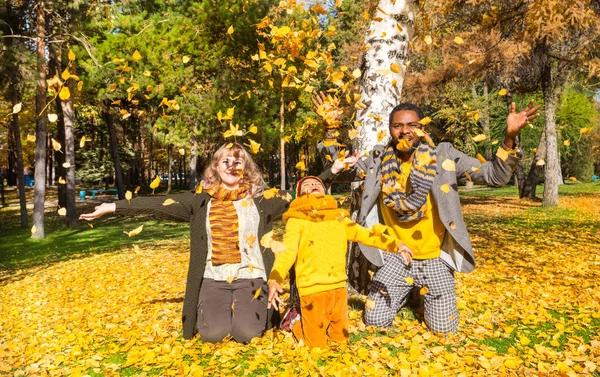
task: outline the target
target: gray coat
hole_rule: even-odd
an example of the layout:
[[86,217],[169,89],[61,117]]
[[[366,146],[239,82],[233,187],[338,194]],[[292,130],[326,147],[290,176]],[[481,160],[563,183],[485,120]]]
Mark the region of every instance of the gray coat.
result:
[[[454,270],[467,273],[475,270],[475,262],[473,250],[468,232],[463,218],[458,191],[458,182],[467,180],[466,171],[474,183],[497,186],[506,184],[521,159],[510,154],[505,162],[497,157],[484,163],[457,150],[449,143],[441,143],[436,147],[437,157],[437,173],[431,188],[432,195],[438,208],[440,218],[446,229],[445,236],[441,249],[441,258]],[[378,200],[381,189],[381,156],[385,145],[378,145],[366,156],[361,157],[353,168],[334,175],[328,167],[319,177],[328,185],[334,182],[354,182],[364,180],[364,190],[362,194],[362,200],[358,215],[357,222],[366,227],[370,227],[376,223],[384,223],[378,207]],[[360,245],[362,252],[369,261],[377,266],[383,265],[383,255],[381,250],[366,246]],[[443,162],[448,159],[455,161],[456,171],[447,171],[442,166]],[[450,192],[446,193],[441,190],[443,184],[449,184]]]

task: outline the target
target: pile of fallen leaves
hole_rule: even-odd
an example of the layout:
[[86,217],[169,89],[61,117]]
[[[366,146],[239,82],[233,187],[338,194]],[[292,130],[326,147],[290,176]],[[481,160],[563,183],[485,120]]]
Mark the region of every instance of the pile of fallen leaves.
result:
[[228,341],[215,345],[198,340],[186,341],[181,338],[181,311],[188,259],[187,244],[176,241],[158,249],[143,246],[118,253],[100,255],[59,263],[3,282],[0,290],[0,374],[65,376],[160,375],[387,375],[414,376],[597,375],[600,362],[600,259],[598,248],[600,241],[600,198],[589,196],[562,198],[560,205],[569,209],[542,210],[537,205],[510,198],[469,198],[465,200],[465,213],[476,251],[478,266],[472,274],[457,274],[457,291],[461,322],[458,334],[448,337],[432,334],[404,308],[386,333],[363,325],[360,310],[351,309],[350,345],[323,350],[297,346],[288,333],[270,331],[247,346]]

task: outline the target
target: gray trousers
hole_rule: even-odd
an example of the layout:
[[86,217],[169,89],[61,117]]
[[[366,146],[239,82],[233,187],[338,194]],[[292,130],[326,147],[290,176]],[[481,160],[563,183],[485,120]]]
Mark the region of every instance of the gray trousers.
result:
[[[198,313],[196,327],[202,341],[214,343],[222,341],[227,335],[231,335],[234,340],[241,343],[249,343],[252,338],[261,336],[267,326],[267,311],[266,304],[268,288],[266,282],[262,279],[239,279],[229,283],[225,281],[216,281],[212,279],[204,279],[201,288],[199,296]],[[262,290],[256,299],[254,295],[258,289]]]
[[364,319],[366,324],[382,328],[387,327],[391,325],[398,311],[406,302],[408,295],[414,284],[408,284],[406,278],[410,277],[418,287],[427,287],[428,291],[424,296],[424,318],[427,325],[432,332],[443,333],[456,332],[459,322],[459,315],[456,303],[454,272],[439,258],[424,260],[413,260],[412,265],[408,266],[404,263],[400,255],[392,253],[384,253],[385,263],[375,274],[369,293],[369,299],[373,300],[375,305],[365,310]]

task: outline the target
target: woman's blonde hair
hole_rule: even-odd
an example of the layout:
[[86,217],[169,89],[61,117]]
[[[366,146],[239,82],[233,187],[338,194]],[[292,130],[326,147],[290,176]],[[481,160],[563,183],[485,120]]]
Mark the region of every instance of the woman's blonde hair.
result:
[[222,183],[217,170],[217,165],[222,158],[228,156],[233,156],[236,158],[240,158],[245,162],[245,166],[240,183],[241,184],[249,184],[252,189],[252,196],[257,196],[262,195],[267,186],[258,167],[251,156],[241,144],[235,142],[225,144],[218,149],[213,155],[209,164],[203,173],[202,184],[204,188],[209,188]]

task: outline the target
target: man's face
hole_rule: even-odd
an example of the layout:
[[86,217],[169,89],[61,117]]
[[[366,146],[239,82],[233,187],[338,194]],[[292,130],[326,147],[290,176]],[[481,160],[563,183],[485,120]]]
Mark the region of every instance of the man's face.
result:
[[325,190],[323,186],[320,181],[319,181],[315,179],[309,178],[302,182],[302,184],[300,190],[300,195],[313,194],[324,194]]
[[392,144],[396,149],[398,151],[402,153],[412,153],[419,143],[420,139],[415,133],[415,129],[423,127],[419,122],[420,120],[416,112],[411,110],[402,110],[394,113],[391,125],[389,127],[390,134],[392,139]]

